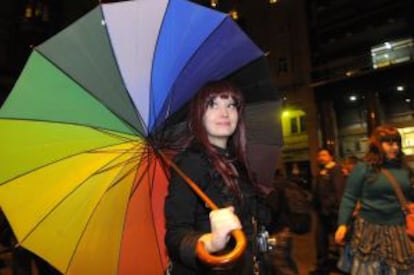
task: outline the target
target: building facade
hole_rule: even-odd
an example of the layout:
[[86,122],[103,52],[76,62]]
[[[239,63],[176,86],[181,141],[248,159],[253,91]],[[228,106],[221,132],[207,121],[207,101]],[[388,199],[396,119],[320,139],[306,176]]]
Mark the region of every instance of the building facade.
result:
[[414,65],[413,58],[414,2],[409,0],[396,1],[388,0],[370,1],[342,0],[288,0],[232,1],[207,1],[239,11],[238,18],[241,25],[260,47],[268,52],[268,60],[272,70],[274,82],[282,96],[283,104],[282,120],[284,141],[283,153],[278,165],[289,174],[292,168],[298,166],[306,175],[317,172],[316,152],[319,147],[327,147],[334,151],[338,161],[350,155],[362,157],[366,151],[369,133],[380,124],[392,124],[399,128],[404,138],[404,151],[411,156],[414,152],[413,103],[414,86],[411,74]]
[[409,0],[395,1],[388,0],[374,1],[335,0],[331,1],[316,0],[308,2],[309,25],[312,67],[311,79],[318,109],[321,134],[321,144],[334,150],[340,158],[352,155],[362,157],[367,149],[368,137],[374,128],[380,124],[390,124],[399,128],[403,138],[404,151],[409,155],[413,155],[414,131],[413,109],[414,81],[411,75],[414,68],[414,46],[413,42],[414,18],[414,2]]

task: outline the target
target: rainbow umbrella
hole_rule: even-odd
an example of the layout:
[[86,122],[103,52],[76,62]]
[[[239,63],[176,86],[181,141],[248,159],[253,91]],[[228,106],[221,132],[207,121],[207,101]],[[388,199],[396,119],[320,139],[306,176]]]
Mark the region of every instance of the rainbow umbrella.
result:
[[2,166],[0,173],[0,204],[18,240],[18,244],[43,258],[64,274],[161,274],[168,263],[164,245],[163,203],[167,180],[166,166],[159,154],[163,148],[154,134],[165,125],[165,121],[180,109],[205,82],[224,78],[264,55],[227,15],[183,0],[142,0],[101,4],[67,28],[34,49],[11,93],[0,110],[0,162]]

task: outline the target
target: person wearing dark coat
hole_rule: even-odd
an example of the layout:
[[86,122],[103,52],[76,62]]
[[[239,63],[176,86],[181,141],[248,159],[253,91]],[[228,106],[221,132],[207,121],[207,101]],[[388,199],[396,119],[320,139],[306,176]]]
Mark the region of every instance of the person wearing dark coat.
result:
[[316,178],[313,189],[313,199],[317,220],[317,224],[315,232],[316,254],[317,261],[314,269],[310,270],[309,274],[329,274],[329,272],[336,269],[336,259],[330,255],[330,237],[333,237],[336,227],[336,223],[338,216],[339,206],[344,192],[345,184],[345,180],[342,171],[341,165],[335,162],[333,154],[329,149],[325,148],[318,149],[318,160],[320,168],[319,173]]
[[[199,92],[191,103],[188,124],[190,134],[186,143],[185,150],[177,155],[174,160],[184,173],[194,181],[220,209],[212,210],[198,197],[175,171],[171,170],[168,192],[165,202],[166,232],[165,240],[170,260],[170,274],[250,274],[255,274],[255,241],[255,226],[254,222],[262,209],[260,200],[255,191],[253,180],[246,158],[246,141],[244,121],[242,115],[244,106],[241,94],[231,83],[219,81],[207,84]],[[242,229],[247,238],[248,244],[247,249],[240,258],[233,263],[223,266],[212,267],[198,259],[195,250],[197,242],[202,241],[208,253],[223,253],[232,248],[233,240],[230,236],[230,232],[235,229]]]

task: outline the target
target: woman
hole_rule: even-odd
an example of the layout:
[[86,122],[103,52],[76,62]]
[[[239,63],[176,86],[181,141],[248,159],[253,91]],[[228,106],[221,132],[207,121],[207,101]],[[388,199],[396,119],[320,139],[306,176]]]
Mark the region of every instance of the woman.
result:
[[[189,188],[182,178],[172,171],[168,193],[165,203],[166,229],[167,229],[165,240],[172,265],[171,274],[253,274],[254,265],[253,260],[253,249],[254,231],[253,218],[256,214],[257,207],[257,200],[252,183],[252,177],[246,159],[246,142],[245,125],[242,115],[244,107],[243,99],[239,91],[228,82],[212,82],[203,87],[191,103],[188,124],[190,132],[187,148],[176,157],[175,161],[178,165],[221,209],[212,211],[206,207],[205,203]],[[228,266],[220,267],[209,267],[198,259],[195,254],[195,245],[200,239],[204,244],[206,249],[211,253],[221,252],[229,248],[229,233],[235,229],[242,229],[248,238],[249,245],[241,259]]]
[[347,180],[344,195],[341,202],[338,221],[339,226],[335,235],[335,242],[343,243],[356,203],[360,201],[360,209],[354,222],[350,242],[353,257],[351,270],[351,274],[414,274],[414,245],[405,232],[404,215],[392,185],[380,169],[386,169],[395,177],[408,200],[413,200],[413,191],[412,174],[404,158],[404,154],[401,150],[401,137],[396,128],[389,126],[380,126],[375,129],[370,139],[369,149],[363,162],[359,162],[353,169]]

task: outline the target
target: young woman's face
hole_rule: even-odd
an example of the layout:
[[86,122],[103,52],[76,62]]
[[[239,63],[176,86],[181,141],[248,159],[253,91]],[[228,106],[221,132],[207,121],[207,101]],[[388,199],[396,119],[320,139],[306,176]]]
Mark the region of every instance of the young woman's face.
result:
[[395,141],[383,141],[385,142],[381,142],[381,145],[384,153],[387,159],[395,159],[397,156],[400,150],[398,143]]
[[209,104],[205,113],[203,117],[203,122],[206,129],[208,138],[211,143],[219,147],[224,148],[226,147],[228,138],[235,132],[237,126],[238,120],[238,112],[237,107],[233,98],[231,97],[223,98],[225,97],[215,97]]

